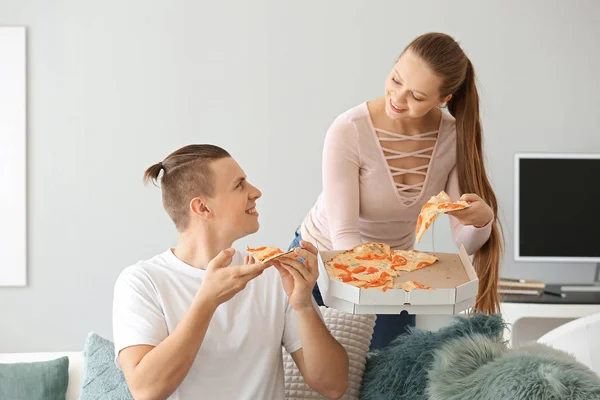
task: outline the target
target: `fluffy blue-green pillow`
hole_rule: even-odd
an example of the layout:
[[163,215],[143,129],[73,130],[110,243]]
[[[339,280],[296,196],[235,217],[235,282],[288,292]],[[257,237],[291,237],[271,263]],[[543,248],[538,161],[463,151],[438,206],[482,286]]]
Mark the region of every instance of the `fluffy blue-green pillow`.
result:
[[478,334],[500,341],[502,337],[505,325],[500,315],[490,316],[483,314],[477,314],[470,317],[457,316],[452,324],[437,331],[426,331],[412,328],[409,333],[400,335],[386,347],[370,354],[368,358],[362,384],[360,399],[365,400],[386,400],[390,399],[403,400],[427,400],[426,390],[428,385],[428,373],[432,364],[435,350],[452,340],[457,338]]
[[556,399],[585,400],[600,399],[600,377],[569,354],[539,343],[532,343],[517,349],[509,349],[504,345],[484,336],[474,335],[470,337],[460,338],[450,341],[435,353],[434,360],[429,376],[428,400],[503,400]]
[[0,364],[0,399],[21,400],[65,400],[69,377],[68,373],[69,361],[68,357],[61,357],[54,360],[46,361]]
[[116,366],[114,362],[114,347],[113,342],[98,335],[92,332],[87,337],[84,350],[84,367],[80,400],[129,400],[133,398],[129,390],[123,374]]

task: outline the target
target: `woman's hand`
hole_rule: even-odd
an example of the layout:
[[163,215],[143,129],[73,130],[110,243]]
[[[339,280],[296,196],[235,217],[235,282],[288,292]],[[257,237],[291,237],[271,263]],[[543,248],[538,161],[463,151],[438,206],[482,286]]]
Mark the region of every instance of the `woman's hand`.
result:
[[452,211],[448,211],[447,214],[451,215],[457,219],[462,225],[472,225],[479,228],[484,226],[491,222],[494,217],[493,209],[480,197],[475,194],[469,193],[461,196],[460,200],[467,201],[470,205],[470,207],[460,210]]

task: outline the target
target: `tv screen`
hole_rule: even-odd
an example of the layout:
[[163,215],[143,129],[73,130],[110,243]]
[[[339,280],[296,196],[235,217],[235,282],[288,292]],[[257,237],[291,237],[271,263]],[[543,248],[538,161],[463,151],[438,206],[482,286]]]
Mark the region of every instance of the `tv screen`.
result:
[[600,262],[600,155],[542,155],[517,155],[515,175],[517,185],[515,195],[515,226],[517,240],[515,254],[517,259],[543,259],[559,261],[587,261]]

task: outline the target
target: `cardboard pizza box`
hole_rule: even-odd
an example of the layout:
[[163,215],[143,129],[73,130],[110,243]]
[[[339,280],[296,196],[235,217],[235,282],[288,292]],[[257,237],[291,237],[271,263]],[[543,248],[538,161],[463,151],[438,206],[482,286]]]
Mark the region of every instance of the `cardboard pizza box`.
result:
[[415,289],[407,293],[402,289],[389,289],[384,292],[377,288],[359,288],[330,277],[325,267],[325,262],[343,251],[319,251],[318,257],[319,273],[318,283],[325,305],[346,312],[354,314],[398,314],[405,310],[410,314],[427,314],[442,315],[457,314],[470,308],[474,307],[477,294],[479,281],[473,266],[463,245],[458,253],[449,253],[427,252],[438,257],[438,261],[432,265],[412,272],[403,271],[401,275],[393,279],[396,284],[412,280],[431,287],[435,290]]

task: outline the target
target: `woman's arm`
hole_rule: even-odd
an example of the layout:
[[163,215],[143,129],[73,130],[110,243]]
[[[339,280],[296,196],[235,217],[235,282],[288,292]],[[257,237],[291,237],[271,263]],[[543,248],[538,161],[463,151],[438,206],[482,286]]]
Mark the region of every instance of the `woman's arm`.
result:
[[361,238],[359,230],[359,201],[360,197],[359,186],[360,158],[358,140],[358,133],[353,122],[343,116],[339,116],[328,130],[324,143],[322,169],[323,196],[325,211],[328,222],[328,227],[333,249],[349,249],[361,243]]
[[[451,228],[454,241],[457,247],[464,246],[468,254],[471,255],[478,251],[487,241],[490,236],[494,219],[493,211],[489,217],[490,208],[484,203],[477,205],[480,215],[488,215],[484,220],[488,221],[479,226],[463,224],[459,220],[455,215],[465,210],[449,213]],[[463,195],[460,191],[456,168],[452,169],[446,187],[446,191],[453,201],[458,200]]]

